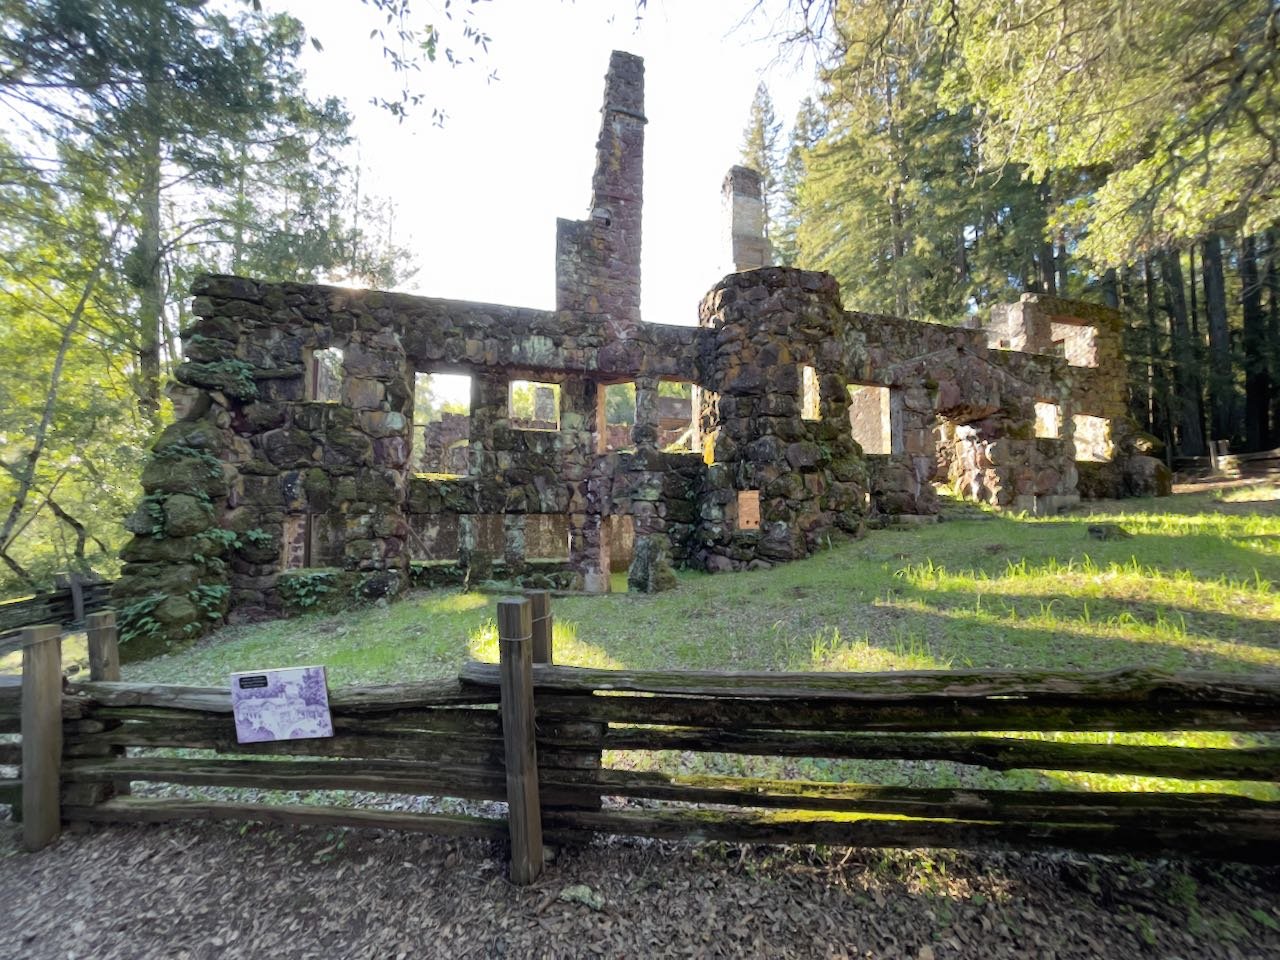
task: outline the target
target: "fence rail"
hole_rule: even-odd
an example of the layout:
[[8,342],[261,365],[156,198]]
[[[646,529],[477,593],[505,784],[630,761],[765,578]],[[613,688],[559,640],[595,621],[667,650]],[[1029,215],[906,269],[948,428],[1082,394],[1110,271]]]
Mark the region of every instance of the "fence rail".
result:
[[[101,620],[90,634],[94,673],[55,700],[58,744],[44,705],[45,727],[27,726],[28,693],[48,678],[40,650],[57,646],[56,630],[26,647],[39,678],[24,676],[24,692],[0,683],[0,731],[12,732],[23,713],[23,745],[0,744],[0,767],[19,760],[46,785],[41,799],[31,775],[20,781],[27,825],[44,810],[44,827],[29,830],[29,846],[48,842],[49,771],[34,759],[55,757],[53,835],[59,820],[151,822],[186,819],[245,819],[265,822],[365,826],[511,839],[513,880],[528,883],[541,869],[543,836],[561,841],[594,833],[766,843],[830,843],[873,846],[1060,846],[1088,851],[1188,855],[1253,862],[1280,860],[1280,803],[1222,792],[960,789],[608,769],[602,764],[604,750],[657,750],[850,760],[945,761],[997,770],[1069,770],[1203,780],[1280,781],[1280,741],[1225,749],[1068,742],[1010,736],[1011,731],[1279,731],[1280,677],[1121,672],[929,671],[870,674],[788,674],[594,670],[552,665],[550,598],[539,595],[498,603],[500,664],[467,663],[457,680],[339,689],[330,696],[335,735],[327,739],[238,744],[226,688],[121,683],[113,660],[114,626]],[[126,794],[130,783],[144,781],[276,791],[339,790],[508,802],[505,816],[416,813],[322,805],[137,798]],[[204,757],[156,755],[166,747],[212,752]],[[0,801],[14,793],[13,781],[0,781]]]
[[110,605],[111,582],[99,581],[86,582],[78,575],[73,574],[65,577],[66,585],[51,592],[18,599],[0,602],[0,655],[21,647],[20,631],[23,627],[50,624],[69,625],[83,623],[88,614],[105,609]]

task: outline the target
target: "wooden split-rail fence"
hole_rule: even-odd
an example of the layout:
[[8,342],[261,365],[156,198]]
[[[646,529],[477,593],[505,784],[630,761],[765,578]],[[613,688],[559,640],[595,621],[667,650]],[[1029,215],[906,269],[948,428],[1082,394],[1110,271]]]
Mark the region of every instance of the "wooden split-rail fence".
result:
[[0,601],[0,656],[22,646],[21,629],[27,626],[55,623],[67,626],[84,625],[88,614],[107,608],[111,601],[110,594],[113,582],[88,579],[77,573],[57,575],[58,588],[50,592],[12,600]]
[[[21,765],[20,781],[0,781],[0,799],[18,803],[27,845],[35,849],[55,839],[63,822],[159,822],[190,819],[380,827],[510,840],[512,880],[529,883],[543,867],[543,842],[568,843],[598,833],[735,842],[910,847],[965,847],[991,844],[1273,863],[1280,861],[1280,803],[1221,792],[964,789],[682,774],[606,768],[603,751],[660,751],[842,760],[945,761],[997,770],[1082,771],[1208,781],[1280,782],[1280,690],[1277,676],[1119,672],[923,671],[884,673],[745,673],[601,670],[554,666],[550,597],[540,593],[498,602],[499,664],[467,663],[456,680],[340,688],[330,692],[333,738],[238,745],[227,688],[120,683],[113,614],[97,614],[90,628],[90,682],[63,684],[56,626],[26,630],[22,683],[0,685],[0,733],[21,733],[21,744],[0,743],[0,767]],[[129,786],[140,781],[278,791],[355,791],[507,802],[505,817],[398,811],[336,805],[132,796]],[[1211,748],[1064,741],[1011,735],[1054,731],[1163,732],[1233,731],[1251,745]]]

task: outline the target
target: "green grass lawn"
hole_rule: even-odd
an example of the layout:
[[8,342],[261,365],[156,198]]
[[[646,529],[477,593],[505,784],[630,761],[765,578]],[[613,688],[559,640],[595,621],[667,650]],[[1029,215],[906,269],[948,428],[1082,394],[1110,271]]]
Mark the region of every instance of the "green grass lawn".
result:
[[[728,575],[682,572],[677,590],[657,595],[620,594],[555,599],[557,663],[599,667],[794,670],[871,670],[943,667],[1044,667],[1094,669],[1133,666],[1237,672],[1280,668],[1280,600],[1272,586],[1280,579],[1280,489],[1271,486],[1104,505],[1101,511],[1135,535],[1129,540],[1097,541],[1085,534],[1099,513],[1087,509],[1070,517],[1040,520],[991,515],[911,529],[878,531],[775,569]],[[125,668],[128,678],[159,681],[224,683],[230,671],[313,663],[326,664],[333,685],[453,676],[467,657],[495,658],[494,595],[442,590],[414,594],[395,603],[223,630],[194,649]]]
[[[629,594],[555,599],[557,663],[598,667],[784,670],[881,670],[961,667],[1103,669],[1136,666],[1238,672],[1280,669],[1280,602],[1273,585],[1280,580],[1280,487],[1254,486],[1092,506],[1064,518],[1032,519],[964,511],[961,518],[923,527],[872,532],[864,539],[834,545],[809,559],[763,571],[726,575],[682,572],[677,590],[652,596]],[[468,658],[496,660],[495,595],[439,590],[417,593],[396,602],[221,631],[192,650],[125,667],[126,679],[223,685],[231,671],[304,664],[326,664],[332,685],[451,677]],[[1268,785],[1024,771],[1001,774],[947,763],[857,762],[629,753],[606,755],[608,766],[692,772],[853,780],[923,786],[1071,786],[1090,789],[1223,790],[1276,799],[1280,792]],[[1191,734],[1026,734],[1074,740],[1214,746],[1263,742],[1245,735]],[[1098,541],[1086,535],[1089,524],[1118,521],[1133,539]]]

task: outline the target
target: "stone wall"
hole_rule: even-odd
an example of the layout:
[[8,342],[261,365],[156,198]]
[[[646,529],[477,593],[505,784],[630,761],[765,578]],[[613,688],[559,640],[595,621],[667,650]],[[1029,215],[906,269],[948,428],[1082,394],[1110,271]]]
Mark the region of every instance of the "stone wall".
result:
[[[756,264],[763,256],[742,231],[731,231],[738,267],[703,298],[695,327],[646,323],[639,316],[644,67],[637,57],[615,53],[608,72],[589,219],[557,225],[555,311],[223,276],[198,279],[174,398],[177,421],[164,430],[142,475],[143,492],[117,590],[133,655],[196,636],[221,619],[270,615],[327,597],[389,595],[409,584],[500,578],[601,593],[623,569],[633,590],[670,587],[672,563],[714,571],[758,567],[806,556],[833,537],[860,534],[868,514],[936,514],[936,481],[993,505],[1049,513],[1075,500],[1073,413],[1115,417],[1124,408],[1115,317],[1051,298],[1027,298],[1001,312],[988,332],[847,311],[831,276]],[[449,372],[471,376],[470,416],[413,430],[414,375]],[[635,386],[635,420],[625,438],[606,422],[604,387],[625,382]],[[887,396],[890,450],[868,458],[853,437],[857,418],[882,417]],[[665,452],[691,420],[687,402],[659,396],[663,380],[694,385],[693,453]],[[1059,403],[1064,427],[1056,440],[1035,437],[1035,403]],[[725,188],[738,218],[750,214],[751,177],[738,170]],[[338,382],[320,393],[318,351],[342,350]],[[534,410],[515,414],[510,400],[514,381],[534,382]],[[850,383],[881,387],[874,412],[850,403]],[[1062,358],[1042,349],[1064,328]],[[1031,353],[999,348],[1015,339]]]
[[444,412],[439,419],[424,424],[423,429],[421,456],[417,460],[417,469],[423,473],[450,474],[465,474],[467,469],[467,453],[466,444],[470,436],[470,415]]

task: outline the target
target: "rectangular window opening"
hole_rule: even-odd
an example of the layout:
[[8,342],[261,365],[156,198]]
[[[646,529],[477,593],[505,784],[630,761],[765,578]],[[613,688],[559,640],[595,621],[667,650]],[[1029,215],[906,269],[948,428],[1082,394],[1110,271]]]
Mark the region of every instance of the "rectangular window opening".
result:
[[508,412],[512,427],[516,429],[538,431],[558,431],[560,427],[560,384],[521,380],[512,380],[509,386],[509,403]]
[[599,389],[604,416],[604,422],[600,438],[600,453],[606,453],[634,447],[632,432],[636,419],[636,391],[634,382],[602,385]]
[[1075,459],[1079,461],[1100,462],[1110,462],[1113,457],[1113,447],[1111,437],[1111,422],[1106,418],[1076,413],[1073,417],[1073,434],[1076,453]]
[[1050,402],[1036,401],[1035,406],[1035,434],[1036,438],[1053,439],[1059,439],[1061,434],[1060,426],[1061,422],[1061,413],[1058,405]]
[[887,455],[892,453],[891,389],[883,386],[862,384],[849,384],[849,415],[852,437],[867,455]]
[[305,374],[306,396],[311,402],[337,403],[341,401],[343,378],[344,351],[336,346],[319,350],[312,350],[306,355]]
[[466,474],[471,422],[471,377],[464,374],[416,373],[414,387],[414,409],[412,434],[420,452],[414,464],[417,474],[433,479],[452,479]]
[[658,388],[658,407],[659,425],[658,446],[664,453],[698,452],[697,410],[694,400],[695,384],[682,381],[660,381]]
[[805,365],[802,369],[802,419],[809,421],[815,421],[821,419],[820,392],[817,373],[814,367]]

